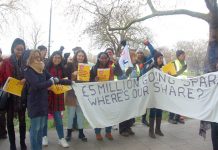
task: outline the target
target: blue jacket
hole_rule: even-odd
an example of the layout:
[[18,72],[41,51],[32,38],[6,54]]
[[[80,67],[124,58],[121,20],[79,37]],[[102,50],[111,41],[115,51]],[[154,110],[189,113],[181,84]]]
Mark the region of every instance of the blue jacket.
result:
[[48,88],[52,85],[52,81],[49,80],[51,76],[50,75],[47,71],[43,71],[42,75],[38,73],[30,67],[27,67],[24,71],[24,76],[27,82],[28,91],[27,100],[27,104],[28,116],[31,118],[46,116],[48,115]]
[[153,59],[155,53],[155,49],[154,48],[150,43],[149,41],[148,45],[147,45],[150,51],[150,55],[149,55],[144,58],[145,59],[144,63],[145,61],[144,66],[144,68],[142,69],[140,74],[142,75],[146,73],[148,71],[149,65],[153,62],[152,58]]

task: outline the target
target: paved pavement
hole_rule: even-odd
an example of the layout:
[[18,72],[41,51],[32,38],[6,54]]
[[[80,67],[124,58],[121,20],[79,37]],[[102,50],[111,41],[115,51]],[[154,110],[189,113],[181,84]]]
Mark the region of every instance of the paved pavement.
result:
[[[156,139],[151,139],[148,135],[148,127],[138,124],[132,128],[136,134],[135,136],[127,137],[123,137],[118,134],[118,130],[113,130],[114,141],[110,141],[106,139],[102,141],[96,141],[93,129],[85,129],[85,133],[89,141],[85,143],[77,138],[79,132],[73,132],[73,136],[72,140],[69,144],[71,146],[67,149],[77,150],[212,150],[212,147],[210,135],[210,131],[208,132],[206,140],[198,135],[199,125],[199,121],[195,120],[187,120],[185,125],[180,124],[176,125],[170,124],[167,122],[162,123],[162,130],[165,135],[164,137],[159,137],[158,135]],[[49,130],[48,134],[49,142],[49,146],[44,148],[46,150],[60,150],[64,148],[57,144],[57,136],[55,130]],[[0,150],[9,150],[9,144],[8,139],[4,140],[0,140]],[[27,142],[28,148],[30,147],[29,140],[29,134],[27,134]],[[19,150],[19,140],[17,140],[17,147]],[[16,133],[17,139],[20,136]],[[104,133],[102,131],[102,136]]]

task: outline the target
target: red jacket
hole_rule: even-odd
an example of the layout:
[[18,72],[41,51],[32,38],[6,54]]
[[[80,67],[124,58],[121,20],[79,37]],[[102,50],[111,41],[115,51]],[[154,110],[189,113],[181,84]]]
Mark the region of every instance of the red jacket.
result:
[[[59,94],[57,95],[55,94],[51,91],[49,91],[48,104],[48,112],[52,114],[57,111],[64,111],[64,94]],[[63,68],[61,67],[55,68],[57,67],[51,66],[53,67],[48,70],[52,77],[58,77],[60,79],[64,78],[63,77]]]
[[5,58],[7,59],[4,59],[0,67],[0,85],[3,86],[8,77],[13,76],[13,72],[14,68],[12,64],[12,62],[10,58]]

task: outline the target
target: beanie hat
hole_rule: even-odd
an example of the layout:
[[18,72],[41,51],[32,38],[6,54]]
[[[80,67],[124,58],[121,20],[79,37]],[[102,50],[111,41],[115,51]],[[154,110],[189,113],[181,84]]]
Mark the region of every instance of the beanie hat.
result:
[[22,45],[24,46],[24,51],[26,48],[25,43],[22,39],[18,38],[16,38],[13,42],[11,48],[11,54],[15,53],[14,52],[14,50],[16,46],[21,44]]
[[186,53],[182,50],[178,50],[177,49],[176,54],[177,59],[181,54],[185,54]]

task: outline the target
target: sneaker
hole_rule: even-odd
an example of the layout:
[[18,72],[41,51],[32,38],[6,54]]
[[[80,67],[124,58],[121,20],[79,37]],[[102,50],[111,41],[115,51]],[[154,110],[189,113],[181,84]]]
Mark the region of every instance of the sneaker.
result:
[[44,136],[42,140],[42,145],[44,146],[48,146],[48,140],[47,136]]
[[168,119],[168,122],[172,124],[177,124],[177,121],[172,119]]
[[96,134],[96,140],[101,141],[103,140],[103,138],[101,134]]
[[106,133],[105,137],[109,140],[113,140],[113,137],[111,133]]
[[69,146],[69,145],[65,139],[66,138],[63,138],[59,140],[59,144],[64,148],[70,147]]

